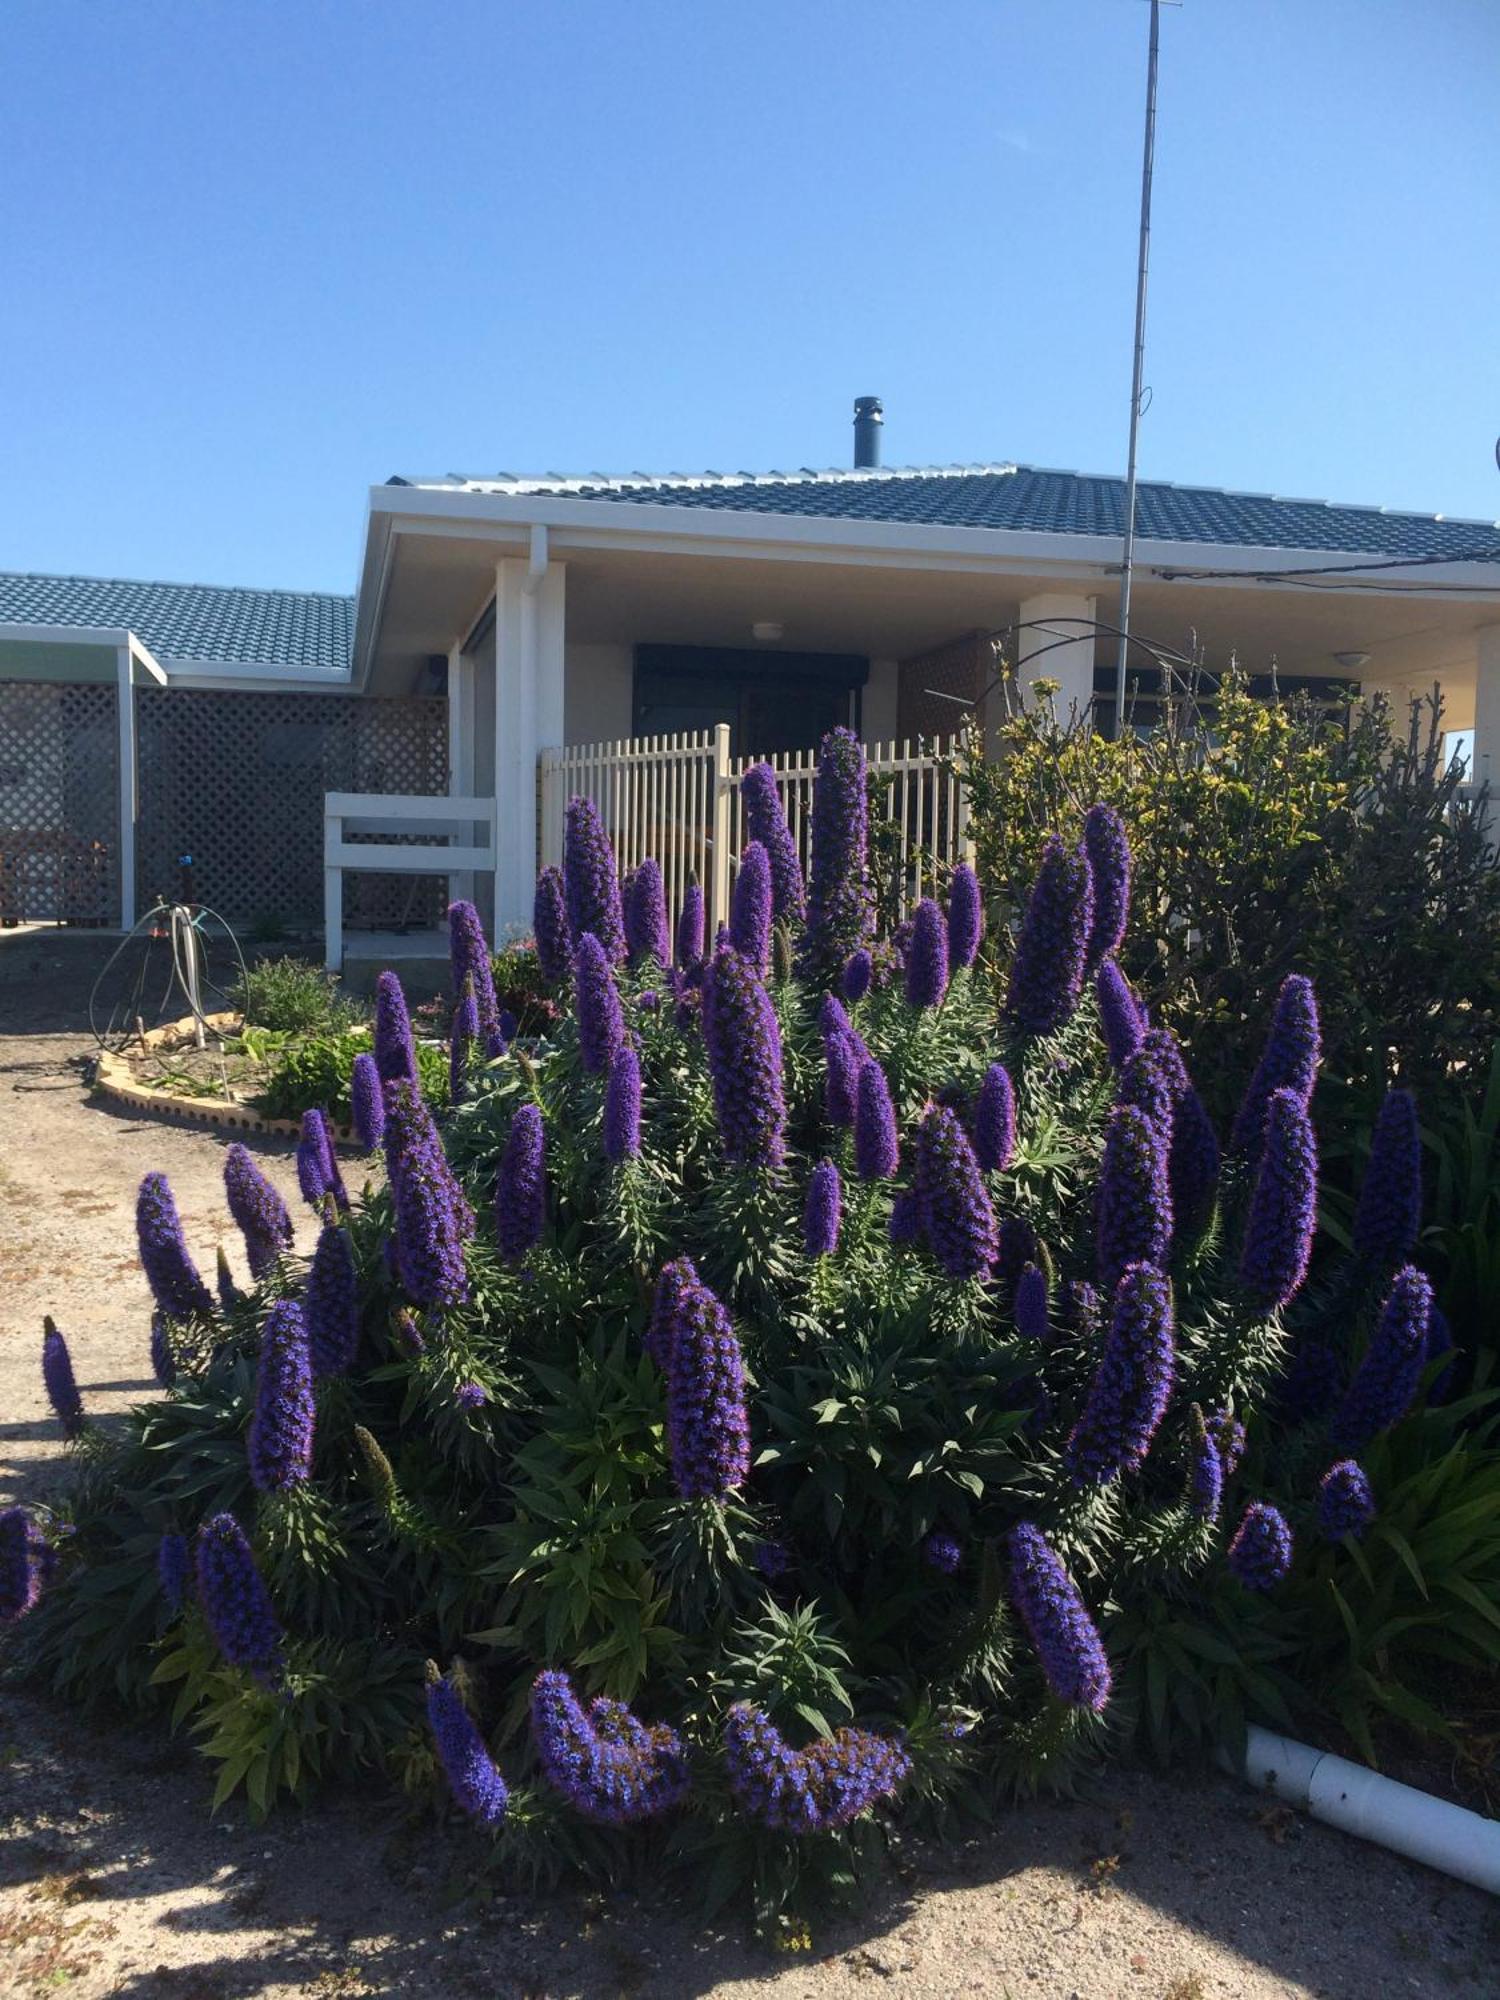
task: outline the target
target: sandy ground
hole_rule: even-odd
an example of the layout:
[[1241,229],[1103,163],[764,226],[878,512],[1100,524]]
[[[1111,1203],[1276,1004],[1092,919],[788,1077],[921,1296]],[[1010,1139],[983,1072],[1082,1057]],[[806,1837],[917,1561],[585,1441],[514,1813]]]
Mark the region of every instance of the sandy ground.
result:
[[[96,1731],[49,1705],[0,1689],[0,1994],[143,1995],[209,2000],[245,1995],[474,1994],[545,2000],[570,1996],[710,1994],[839,2000],[856,1992],[1049,2000],[1247,2000],[1500,1995],[1500,1906],[1480,1895],[1270,1806],[1227,1781],[1109,1773],[1086,1801],[1017,1807],[991,1835],[954,1853],[908,1848],[895,1877],[857,1918],[828,1924],[806,1956],[775,1959],[736,1933],[707,1933],[681,1909],[632,1896],[455,1903],[448,1888],[472,1853],[462,1832],[408,1821],[390,1801],[334,1800],[253,1829],[237,1808],[209,1817],[209,1779],[188,1748],[152,1731]],[[44,1493],[60,1463],[37,1369],[41,1314],[49,1309],[68,1332],[88,1408],[104,1415],[147,1393],[148,1294],[133,1259],[132,1199],[141,1173],[159,1166],[171,1175],[193,1248],[208,1266],[219,1241],[238,1253],[222,1203],[220,1137],[114,1114],[87,1099],[81,1015],[97,947],[88,939],[16,940],[0,937],[0,1493]],[[263,1148],[264,1163],[290,1198],[296,1187],[287,1149]]]

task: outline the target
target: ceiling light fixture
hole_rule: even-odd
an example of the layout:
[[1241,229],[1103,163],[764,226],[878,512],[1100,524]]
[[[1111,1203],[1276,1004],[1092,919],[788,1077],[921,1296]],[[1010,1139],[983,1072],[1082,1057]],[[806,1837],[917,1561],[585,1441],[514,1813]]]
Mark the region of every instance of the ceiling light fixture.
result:
[[772,620],[755,621],[751,628],[753,639],[763,642],[779,641],[784,635],[784,626],[781,622]]

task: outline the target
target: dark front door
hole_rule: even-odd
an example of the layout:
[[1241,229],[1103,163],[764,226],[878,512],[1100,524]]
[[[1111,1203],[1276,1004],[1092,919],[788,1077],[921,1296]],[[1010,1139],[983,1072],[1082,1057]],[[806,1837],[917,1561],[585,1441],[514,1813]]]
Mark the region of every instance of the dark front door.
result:
[[641,644],[635,649],[634,728],[638,736],[707,729],[726,721],[730,726],[733,755],[767,755],[816,747],[828,730],[842,724],[857,724],[859,695],[869,674],[865,656],[781,652]]

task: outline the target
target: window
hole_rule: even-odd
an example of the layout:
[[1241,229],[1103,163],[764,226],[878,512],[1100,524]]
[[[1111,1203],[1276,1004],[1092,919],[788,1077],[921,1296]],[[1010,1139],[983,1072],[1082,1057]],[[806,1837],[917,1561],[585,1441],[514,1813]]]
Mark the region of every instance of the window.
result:
[[730,725],[732,755],[765,755],[814,748],[831,727],[859,724],[859,695],[869,675],[865,656],[795,653],[641,644],[635,652],[633,726],[639,736],[705,730],[724,722]]

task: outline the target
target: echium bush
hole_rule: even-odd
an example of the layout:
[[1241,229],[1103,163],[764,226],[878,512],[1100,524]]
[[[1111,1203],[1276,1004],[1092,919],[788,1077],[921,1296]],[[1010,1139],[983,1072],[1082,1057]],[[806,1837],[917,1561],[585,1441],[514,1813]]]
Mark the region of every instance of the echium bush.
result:
[[[483,1865],[509,1877],[670,1867],[694,1896],[740,1882],[765,1920],[866,1869],[893,1814],[944,1825],[1108,1750],[1210,1748],[1244,1723],[1410,1702],[1395,1675],[1438,1629],[1447,1657],[1494,1653],[1482,1600],[1500,1588],[1496,1460],[1476,1397],[1429,1407],[1440,1330],[1415,1243],[1413,1107],[1397,1098],[1383,1117],[1352,1251],[1314,1237],[1319,1149],[1345,1144],[1320,1096],[1318,995],[1293,969],[1210,1094],[1118,970],[1138,868],[1112,813],[1063,818],[1033,854],[1030,897],[1007,929],[962,874],[918,913],[905,959],[871,933],[862,752],[843,731],[823,748],[806,901],[767,777],[746,781],[755,852],[732,924],[709,941],[695,884],[682,911],[661,908],[656,868],[638,869],[626,904],[598,814],[573,810],[564,878],[543,877],[536,906],[560,1016],[547,1035],[486,1046],[440,1120],[408,1063],[409,1017],[397,981],[382,985],[380,1053],[357,1090],[361,1142],[384,1149],[386,1176],[337,1171],[320,1122],[307,1126],[302,1171],[311,1206],[292,1224],[247,1155],[229,1177],[253,1279],[209,1293],[162,1176],[141,1187],[138,1243],[155,1298],[159,1396],[111,1430],[85,1422],[65,1347],[49,1332],[39,1360],[79,1468],[70,1533],[19,1509],[0,1517],[0,1611],[59,1687],[153,1701],[162,1689],[257,1808],[327,1772],[449,1794]],[[470,905],[455,905],[453,1014],[483,1044],[482,943]],[[1385,1606],[1430,1546],[1465,1564],[1449,1599]],[[1358,1602],[1382,1637],[1378,1657],[1352,1645],[1344,1612]]]

